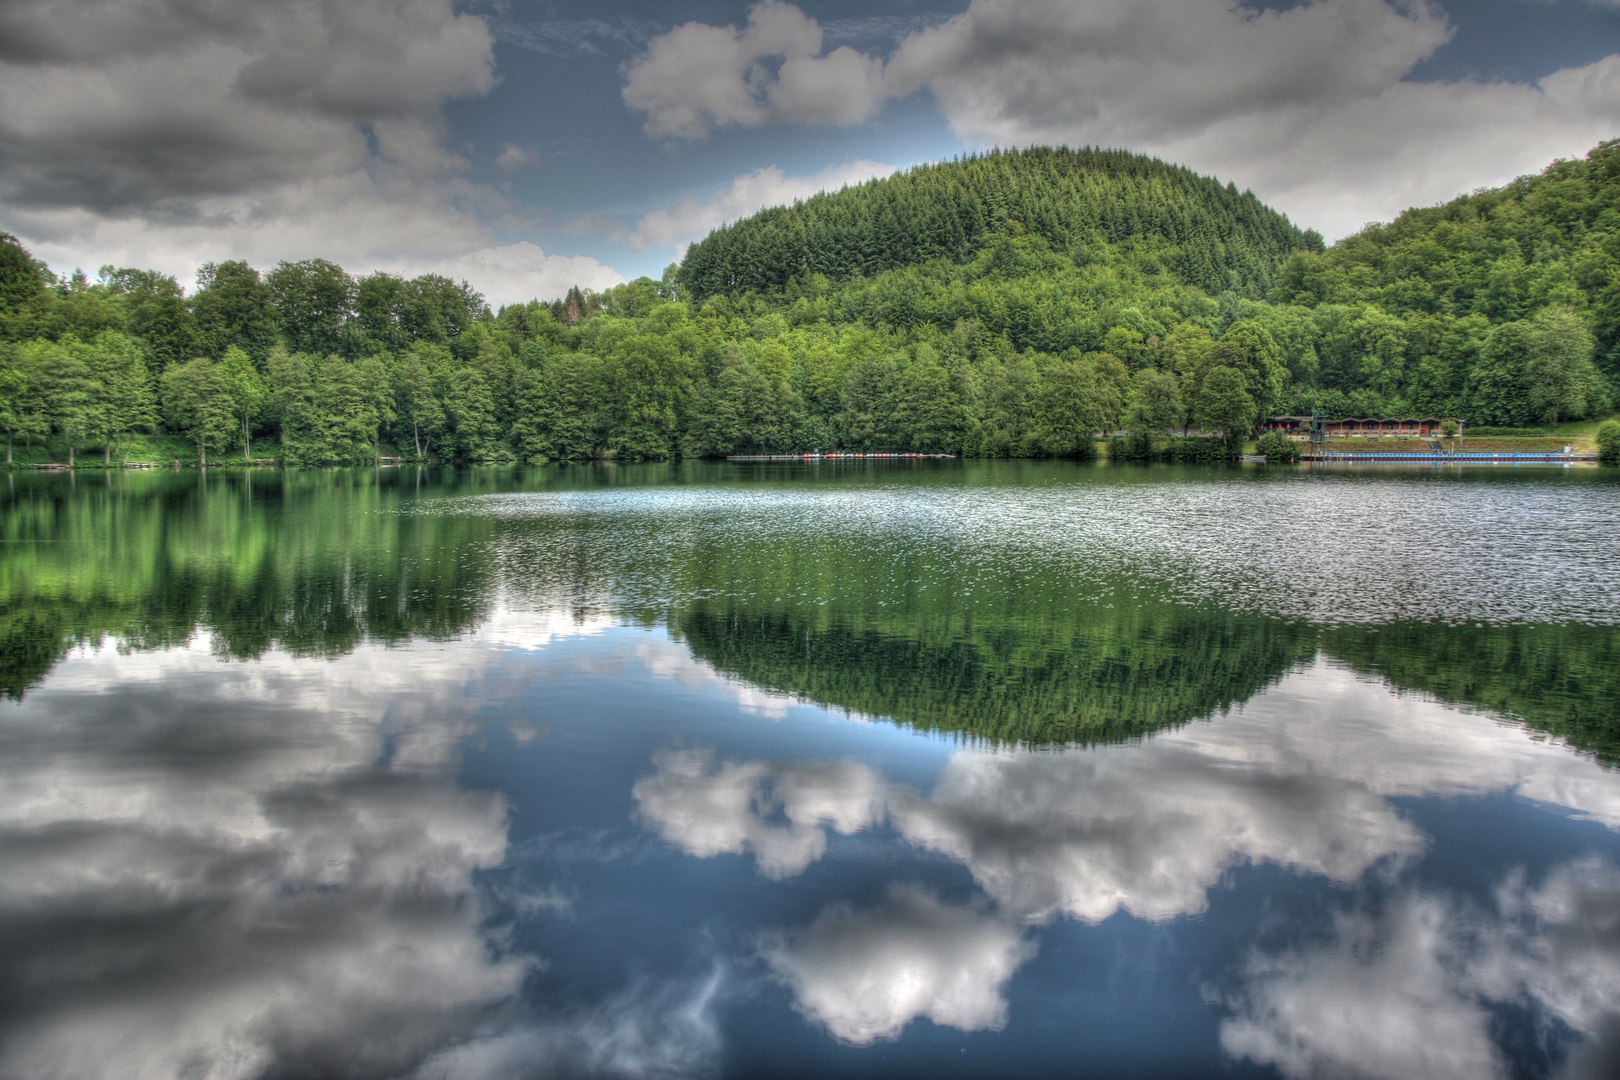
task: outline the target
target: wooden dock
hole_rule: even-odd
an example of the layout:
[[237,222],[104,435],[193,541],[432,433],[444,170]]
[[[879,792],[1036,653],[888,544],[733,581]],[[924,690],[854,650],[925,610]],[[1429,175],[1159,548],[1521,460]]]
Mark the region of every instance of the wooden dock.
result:
[[789,462],[849,460],[955,459],[956,455],[947,453],[912,453],[890,452],[860,453],[817,453],[774,455],[728,455],[725,460],[732,462]]

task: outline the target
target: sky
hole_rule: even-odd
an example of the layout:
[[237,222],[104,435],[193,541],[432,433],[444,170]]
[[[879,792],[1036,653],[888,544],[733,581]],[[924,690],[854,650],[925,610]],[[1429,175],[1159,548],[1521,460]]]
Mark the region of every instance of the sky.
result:
[[573,285],[601,289],[643,274],[656,277],[713,227],[763,208],[910,166],[997,146],[1098,145],[1144,151],[1236,183],[1332,241],[1405,210],[1508,181],[1620,135],[1620,0],[1279,0],[893,0],[889,3],[684,0],[0,0],[0,225],[59,273],[108,264],[158,269],[190,286],[201,263],[242,257],[264,270],[284,259],[328,258],[355,272],[441,273],[472,282],[495,305],[556,297]]

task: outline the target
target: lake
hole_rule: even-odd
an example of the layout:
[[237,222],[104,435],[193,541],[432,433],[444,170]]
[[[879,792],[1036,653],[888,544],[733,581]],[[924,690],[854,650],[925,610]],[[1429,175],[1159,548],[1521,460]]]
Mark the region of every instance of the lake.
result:
[[1037,462],[598,465],[532,469],[7,475],[0,502],[0,1075],[9,1078],[1003,1077],[1608,1077],[1620,1071],[1620,474],[1594,469],[1188,469]]

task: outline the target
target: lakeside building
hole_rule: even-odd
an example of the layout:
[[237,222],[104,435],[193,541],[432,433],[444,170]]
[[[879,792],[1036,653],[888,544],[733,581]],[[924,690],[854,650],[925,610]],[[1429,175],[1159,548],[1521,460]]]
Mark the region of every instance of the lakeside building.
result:
[[[1389,436],[1396,437],[1426,437],[1440,434],[1443,426],[1448,420],[1457,424],[1458,433],[1462,434],[1464,427],[1462,419],[1451,417],[1446,418],[1434,417],[1424,418],[1408,417],[1404,418],[1352,418],[1326,419],[1321,421],[1323,434],[1328,438]],[[1312,430],[1313,418],[1309,416],[1271,416],[1264,419],[1260,425],[1261,432],[1280,431],[1291,437],[1309,438]]]

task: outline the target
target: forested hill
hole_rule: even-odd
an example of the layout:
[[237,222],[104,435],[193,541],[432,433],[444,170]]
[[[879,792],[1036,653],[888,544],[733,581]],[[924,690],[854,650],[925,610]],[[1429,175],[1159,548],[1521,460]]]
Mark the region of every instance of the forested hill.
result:
[[259,269],[236,260],[205,266],[193,289],[159,272],[129,267],[57,276],[0,233],[0,430],[7,462],[114,462],[129,452],[155,460],[269,456],[284,464],[339,464],[389,455],[454,462],[638,459],[817,450],[940,451],[967,456],[1090,456],[1100,436],[1128,428],[1119,456],[1234,457],[1263,416],[1319,410],[1337,416],[1456,416],[1472,425],[1520,429],[1608,415],[1620,380],[1620,140],[1501,188],[1408,213],[1323,249],[1250,196],[1146,157],[1091,151],[998,153],[927,168],[757,216],[710,236],[673,275],[491,311],[472,287],[438,276],[357,275],[319,258]]
[[1372,305],[1397,318],[1434,316],[1475,317],[1497,324],[1530,318],[1552,308],[1579,313],[1597,338],[1597,363],[1612,376],[1620,372],[1620,139],[1596,146],[1585,158],[1556,161],[1540,174],[1524,176],[1502,187],[1460,196],[1440,206],[1409,209],[1392,222],[1371,225],[1320,254],[1294,256],[1286,265],[1269,297],[1274,304],[1313,309],[1333,305]]
[[1273,286],[1276,268],[1294,251],[1322,249],[1321,236],[1300,230],[1249,192],[1154,158],[1118,150],[1033,148],[1019,151],[1000,151],[917,168],[783,207],[771,208],[714,232],[687,252],[679,282],[694,298],[741,291],[776,292],[795,279],[816,273],[838,281],[941,258],[962,264],[972,259],[986,235],[1020,229],[1042,237],[1060,251],[1148,236],[1167,240],[1179,249],[1173,265],[1182,279],[1211,293],[1231,292],[1259,299]]

